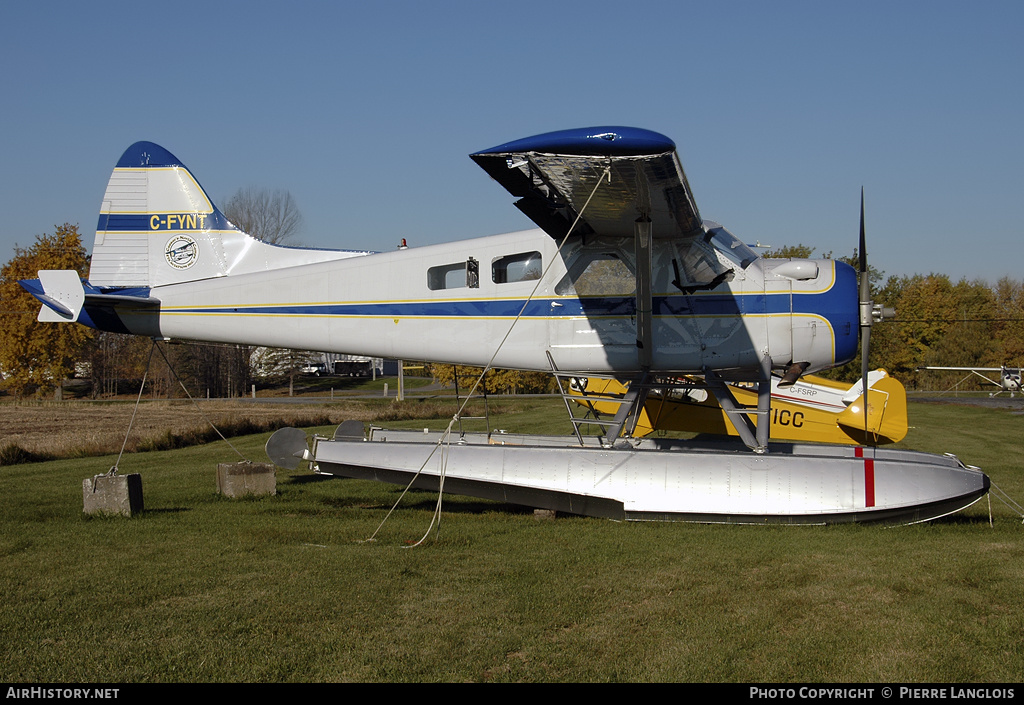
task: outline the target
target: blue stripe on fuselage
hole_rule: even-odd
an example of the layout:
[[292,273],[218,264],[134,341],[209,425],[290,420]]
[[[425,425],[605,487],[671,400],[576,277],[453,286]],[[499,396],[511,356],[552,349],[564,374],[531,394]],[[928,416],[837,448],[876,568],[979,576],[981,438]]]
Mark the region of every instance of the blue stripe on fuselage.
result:
[[[635,298],[630,296],[542,299],[525,302],[521,299],[451,299],[432,301],[388,302],[317,303],[165,308],[163,313],[178,315],[242,315],[397,318],[508,319],[521,315],[527,318],[606,317],[633,317],[636,311]],[[835,283],[825,291],[812,293],[777,293],[670,295],[653,297],[653,312],[656,317],[723,317],[789,314],[819,316],[828,322],[833,331],[836,363],[841,364],[856,356],[858,332],[858,290],[855,270],[843,263],[835,262]]]
[[[511,318],[520,314],[532,318],[560,318],[576,316],[634,316],[636,308],[634,297],[587,297],[578,299],[537,299],[526,302],[521,299],[453,299],[433,301],[394,302],[314,303],[195,307],[174,307],[163,311],[177,314],[216,315],[221,314],[372,317]],[[836,306],[837,297],[830,291],[814,294],[782,294],[706,295],[697,297],[677,296],[653,297],[654,315],[659,317],[688,316],[716,317],[749,315],[808,314],[820,315],[836,325],[847,322]],[[855,321],[856,298],[848,308]]]

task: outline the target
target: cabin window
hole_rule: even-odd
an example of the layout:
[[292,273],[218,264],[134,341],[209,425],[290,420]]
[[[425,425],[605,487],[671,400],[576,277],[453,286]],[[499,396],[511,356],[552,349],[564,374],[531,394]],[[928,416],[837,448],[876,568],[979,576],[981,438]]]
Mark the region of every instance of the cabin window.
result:
[[432,267],[428,269],[427,277],[428,283],[428,288],[432,290],[440,290],[466,287],[466,262],[450,264]]
[[532,281],[540,278],[542,271],[541,255],[538,251],[509,255],[495,259],[492,263],[492,280],[496,283],[510,283],[524,281]]
[[616,252],[585,251],[570,265],[568,274],[554,287],[557,295],[597,296],[634,296],[636,289],[635,275],[631,267]]
[[429,268],[427,272],[427,282],[429,290],[439,290],[461,288],[479,288],[479,262],[473,258],[469,258],[467,261],[437,266]]

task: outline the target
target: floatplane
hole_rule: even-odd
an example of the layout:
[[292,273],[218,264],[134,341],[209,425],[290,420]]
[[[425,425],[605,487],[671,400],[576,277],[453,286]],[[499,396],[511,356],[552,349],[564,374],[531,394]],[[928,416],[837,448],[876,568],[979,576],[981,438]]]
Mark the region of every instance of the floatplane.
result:
[[[287,466],[307,457],[319,472],[437,489],[573,513],[627,520],[673,520],[742,523],[912,522],[929,520],[967,507],[989,491],[989,477],[955,458],[865,445],[850,446],[771,441],[772,374],[789,386],[808,374],[847,362],[868,345],[871,324],[883,314],[869,297],[861,199],[861,272],[833,259],[764,260],[725,228],[700,216],[673,142],[661,134],[636,128],[600,127],[546,133],[474,153],[471,158],[517,199],[515,205],[540,227],[532,230],[379,253],[279,247],[258,241],[229,223],[183,163],[161,146],[142,141],[129,147],[115,166],[103,199],[87,281],[72,271],[45,271],[23,285],[43,303],[38,320],[82,323],[99,329],[153,337],[293,348],[553,373],[566,386],[574,378],[607,375],[629,385],[618,411],[594,434],[577,432],[566,437],[463,434],[439,453],[436,435],[341,425],[334,437],[308,444],[303,431],[282,429],[271,454]],[[636,437],[630,432],[649,394],[683,375],[698,376],[726,413],[740,440],[711,442]],[[731,389],[738,382],[756,389],[754,408],[743,407]]]

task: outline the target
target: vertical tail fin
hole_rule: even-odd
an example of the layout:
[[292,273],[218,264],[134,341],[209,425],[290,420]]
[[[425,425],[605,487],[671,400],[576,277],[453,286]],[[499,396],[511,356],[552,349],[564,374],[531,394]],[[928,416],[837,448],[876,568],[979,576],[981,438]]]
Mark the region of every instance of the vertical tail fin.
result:
[[226,228],[234,238],[242,235],[223,218],[186,167],[168,151],[150,142],[137,142],[126,150],[113,170],[103,200],[93,248],[89,281],[98,286],[121,287],[156,286],[162,284],[199,279],[225,274],[212,250],[213,239],[221,239]]
[[227,220],[212,202],[190,171],[169,151],[151,142],[137,142],[126,150],[113,170],[103,200],[93,248],[89,281],[97,287],[152,287],[343,258],[367,253],[281,247],[261,242],[242,232]]

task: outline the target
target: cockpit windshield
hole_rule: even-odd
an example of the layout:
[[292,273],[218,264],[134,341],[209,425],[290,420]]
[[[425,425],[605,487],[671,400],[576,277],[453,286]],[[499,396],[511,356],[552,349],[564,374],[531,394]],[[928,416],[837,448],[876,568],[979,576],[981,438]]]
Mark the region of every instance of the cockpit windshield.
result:
[[743,269],[756,260],[758,256],[754,251],[719,224],[709,221],[704,221],[711,244],[726,257]]

